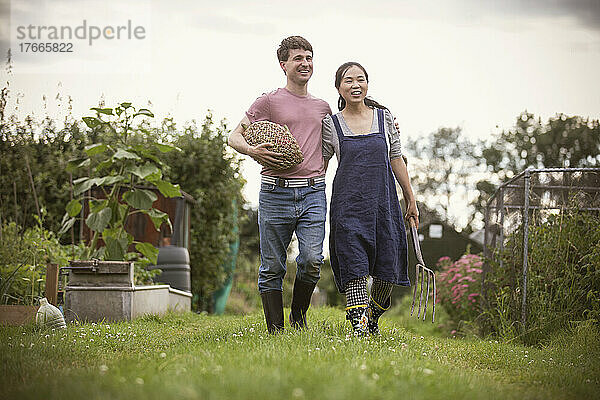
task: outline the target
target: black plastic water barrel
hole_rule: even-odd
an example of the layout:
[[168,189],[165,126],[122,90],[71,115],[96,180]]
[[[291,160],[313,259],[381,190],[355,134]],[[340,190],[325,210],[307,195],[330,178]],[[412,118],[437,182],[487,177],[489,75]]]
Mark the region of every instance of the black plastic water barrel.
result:
[[162,270],[161,274],[155,278],[156,282],[169,284],[173,288],[189,292],[191,292],[190,263],[188,250],[184,247],[169,246],[160,247],[156,267]]

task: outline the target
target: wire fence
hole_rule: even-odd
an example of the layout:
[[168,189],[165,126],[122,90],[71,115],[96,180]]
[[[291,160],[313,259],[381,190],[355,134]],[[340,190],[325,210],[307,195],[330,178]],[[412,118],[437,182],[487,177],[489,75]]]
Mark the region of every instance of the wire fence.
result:
[[[522,252],[514,255],[516,259],[521,259],[522,277],[511,282],[511,291],[516,294],[520,293],[521,303],[521,324],[525,326],[527,318],[528,252],[530,248],[529,233],[531,226],[543,224],[552,215],[575,209],[580,212],[600,212],[600,168],[550,168],[548,169],[527,169],[500,186],[488,202],[485,212],[485,238],[484,253],[486,260],[494,260],[485,264],[482,276],[482,295],[485,300],[487,291],[486,276],[492,268],[505,268],[502,255],[507,251]],[[522,239],[514,240],[515,236],[522,234]],[[507,240],[511,236],[513,240]]]

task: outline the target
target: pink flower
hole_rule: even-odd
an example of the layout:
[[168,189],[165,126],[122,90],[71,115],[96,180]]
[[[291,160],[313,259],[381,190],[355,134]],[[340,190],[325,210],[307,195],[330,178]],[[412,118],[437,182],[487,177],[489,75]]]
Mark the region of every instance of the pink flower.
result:
[[476,299],[479,293],[472,293],[479,290],[478,282],[480,282],[482,270],[482,260],[480,256],[471,254],[464,255],[454,262],[447,257],[441,257],[438,263],[440,271],[438,277],[439,281],[437,289],[437,297],[436,302],[439,302],[447,308],[450,312],[454,312],[458,318],[470,319],[476,311]]

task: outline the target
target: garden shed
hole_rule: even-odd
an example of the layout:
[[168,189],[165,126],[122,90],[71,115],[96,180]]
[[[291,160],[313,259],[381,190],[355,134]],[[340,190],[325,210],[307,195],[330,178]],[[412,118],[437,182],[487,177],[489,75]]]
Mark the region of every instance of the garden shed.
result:
[[[453,260],[460,258],[469,247],[471,253],[477,254],[483,251],[483,246],[463,233],[457,231],[450,225],[440,220],[434,220],[425,224],[421,224],[418,230],[420,243],[425,263],[429,267],[433,269],[440,258],[445,256],[449,257]],[[409,265],[414,266],[417,262],[413,251],[409,250]]]
[[[192,196],[182,191],[182,196],[178,197],[167,198],[157,189],[153,187],[139,187],[142,189],[154,191],[158,199],[153,203],[154,207],[168,215],[172,225],[172,232],[164,223],[161,227],[160,231],[156,231],[152,222],[147,215],[139,213],[129,217],[126,224],[126,230],[133,235],[135,241],[139,241],[148,242],[157,247],[167,244],[180,247],[184,247],[189,250],[190,225],[191,217],[191,208],[195,202]],[[91,236],[89,228],[84,224],[82,235],[86,242],[90,240]],[[94,188],[93,193],[94,197],[99,198],[105,198],[102,188]],[[89,211],[87,207],[82,210],[84,219],[87,218]],[[122,194],[128,189],[123,187]]]

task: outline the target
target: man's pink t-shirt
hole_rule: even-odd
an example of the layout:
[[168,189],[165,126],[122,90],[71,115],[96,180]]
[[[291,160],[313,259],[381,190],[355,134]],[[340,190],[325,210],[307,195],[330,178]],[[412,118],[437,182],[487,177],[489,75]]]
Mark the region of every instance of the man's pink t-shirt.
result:
[[303,96],[296,95],[283,87],[269,93],[264,94],[255,101],[246,113],[250,122],[267,120],[282,125],[286,125],[297,141],[304,157],[304,161],[291,169],[276,171],[263,166],[261,174],[289,178],[310,178],[320,176],[325,174],[322,152],[322,121],[326,115],[332,114],[328,103],[311,95]]

